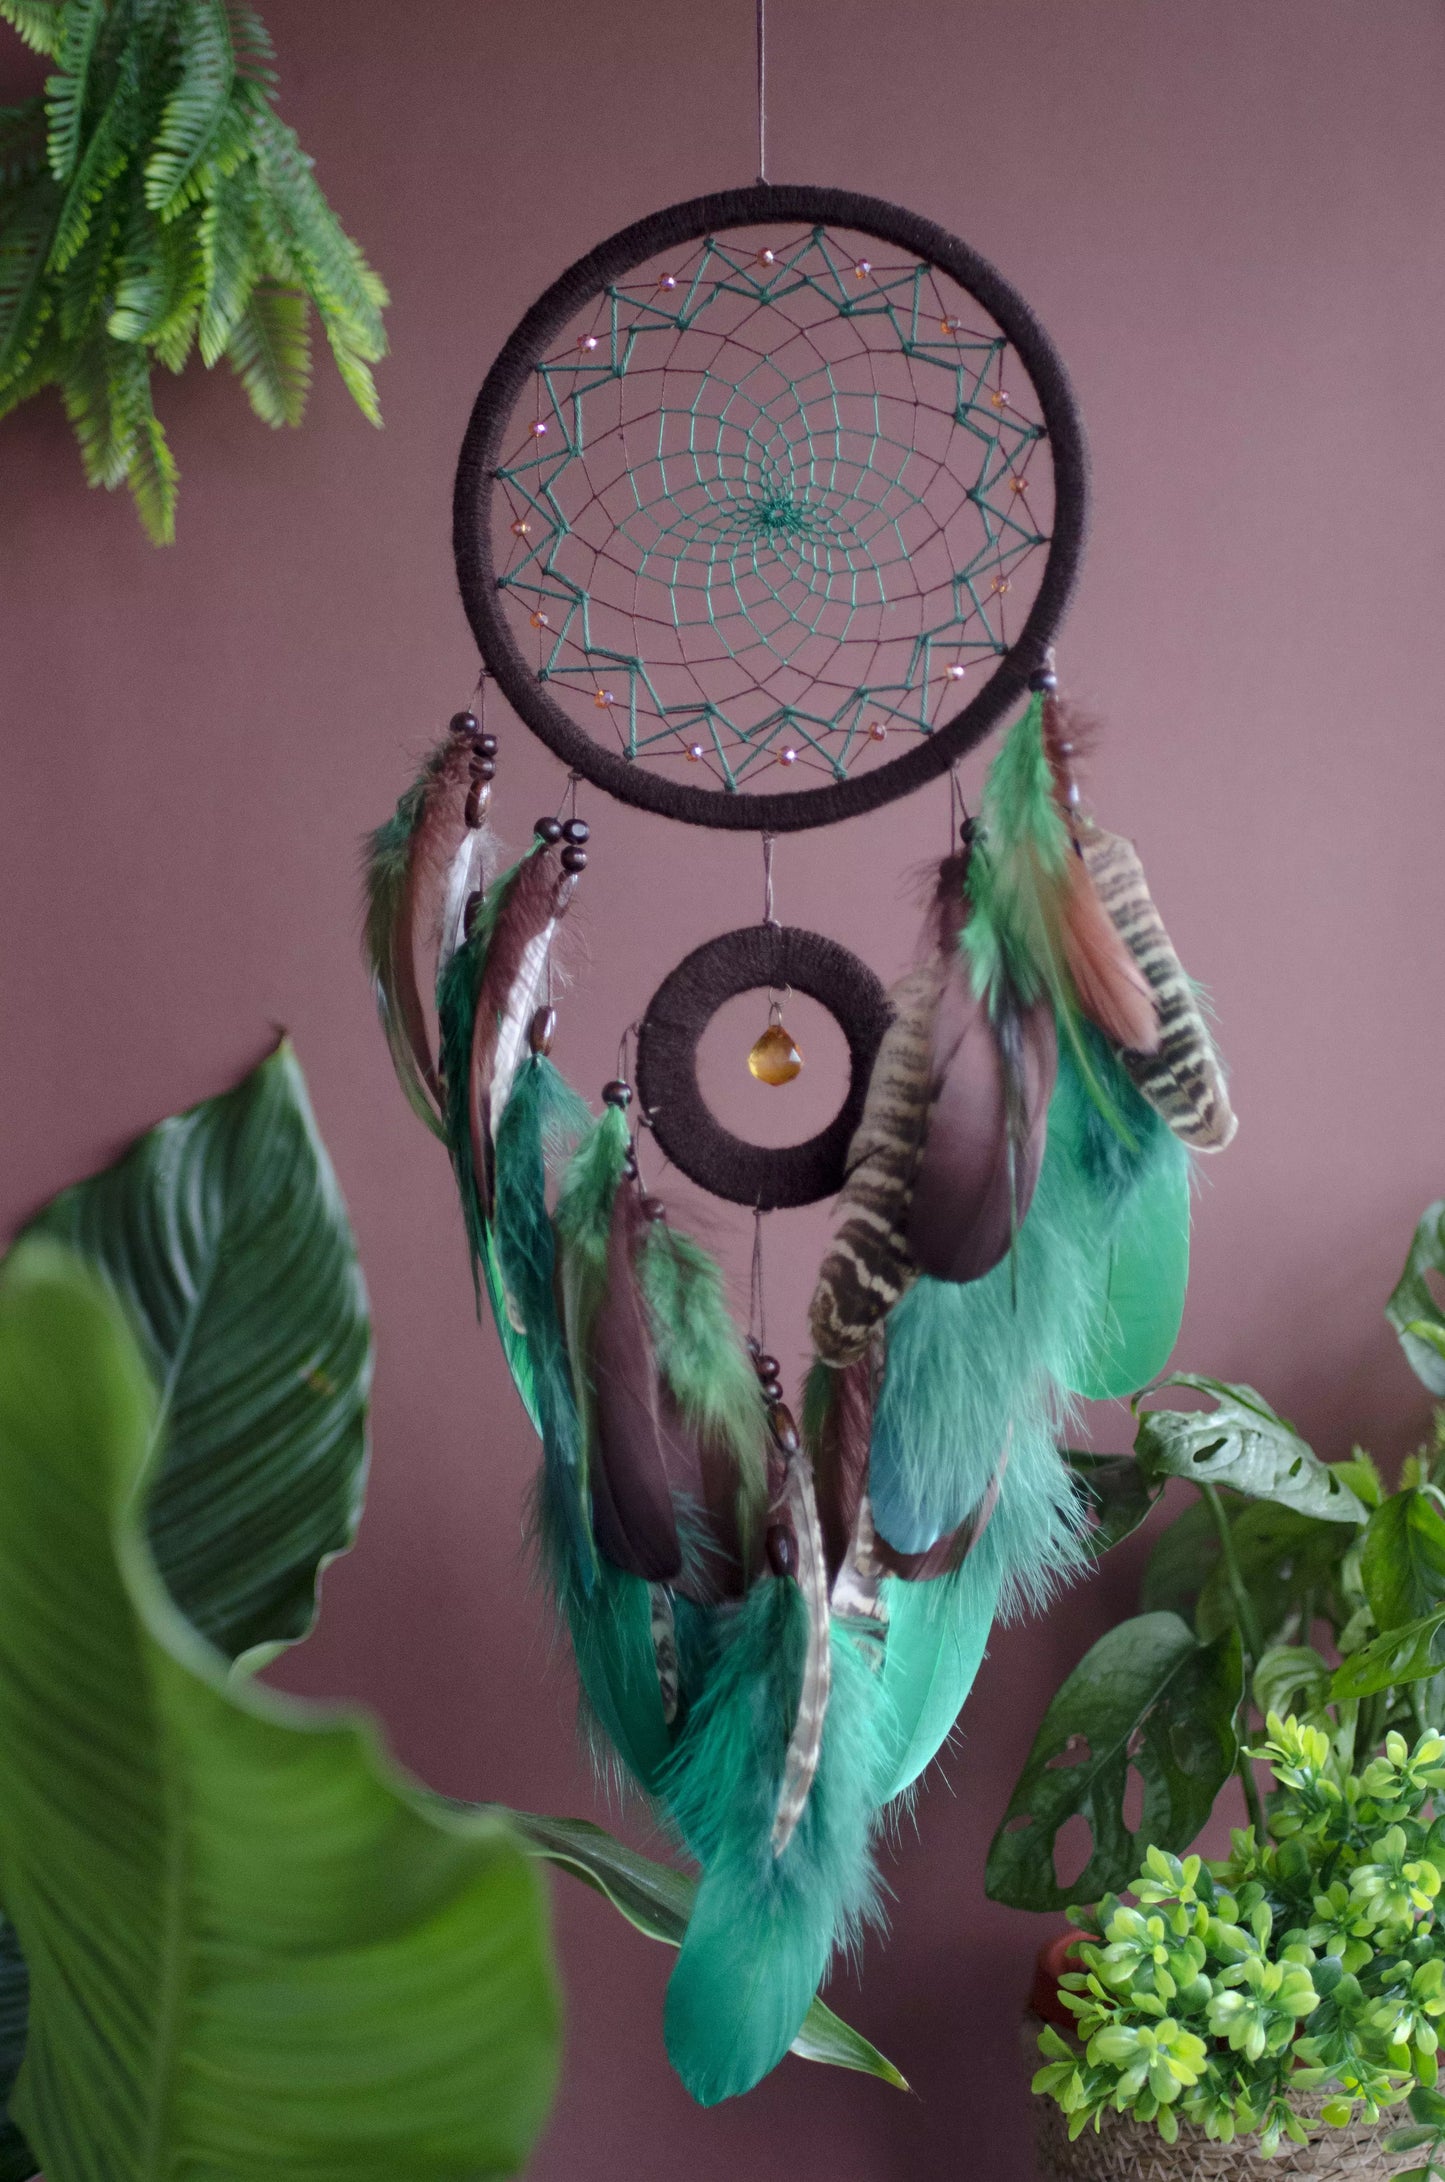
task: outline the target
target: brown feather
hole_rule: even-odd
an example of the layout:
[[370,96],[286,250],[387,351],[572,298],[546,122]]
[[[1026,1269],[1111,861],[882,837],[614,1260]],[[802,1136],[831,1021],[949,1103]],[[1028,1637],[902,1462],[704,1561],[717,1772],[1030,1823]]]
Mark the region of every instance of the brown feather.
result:
[[1031,1202],[1043,1159],[1047,1111],[1058,1063],[1053,1008],[1045,998],[995,1024],[964,970],[950,978],[935,1014],[934,1097],[913,1185],[906,1232],[908,1249],[921,1272],[935,1279],[961,1283],[983,1277],[1004,1259]]
[[875,1361],[871,1348],[849,1366],[827,1370],[826,1399],[813,1450],[816,1495],[830,1581],[834,1581],[847,1555],[856,1529],[859,1505],[866,1491],[872,1423]]
[[434,994],[448,879],[455,853],[469,831],[464,817],[473,751],[467,739],[452,736],[430,754],[424,769],[421,807],[409,839],[400,915],[392,933],[391,982],[401,1024],[424,1082],[440,1108],[441,1096],[437,1062],[438,1048]]
[[570,900],[576,882],[562,871],[555,848],[539,847],[520,863],[501,906],[481,968],[473,1020],[468,1107],[473,1169],[485,1214],[489,1219],[494,1205],[495,1171],[494,1140],[544,978],[553,929]]
[[996,1508],[1007,1462],[1005,1450],[980,1503],[957,1528],[923,1551],[908,1554],[897,1551],[875,1531],[871,1542],[873,1555],[883,1568],[906,1581],[931,1581],[958,1572],[985,1532]]
[[1051,693],[1044,700],[1041,720],[1044,746],[1053,778],[1054,795],[1068,825],[1076,852],[1070,859],[1060,908],[1062,944],[1066,965],[1083,1013],[1118,1046],[1148,1054],[1159,1047],[1160,1029],[1154,991],[1100,900],[1086,859],[1078,850],[1078,787],[1075,760],[1095,743],[1099,725],[1068,702]]
[[635,1184],[624,1178],[614,1196],[604,1283],[590,1330],[589,1371],[593,1428],[589,1440],[593,1525],[598,1549],[613,1565],[651,1582],[670,1582],[682,1572],[683,1559],[674,1509],[670,1469],[695,1467],[695,1460],[673,1445],[678,1422],[665,1414],[651,1329],[637,1275],[636,1254],[649,1225]]

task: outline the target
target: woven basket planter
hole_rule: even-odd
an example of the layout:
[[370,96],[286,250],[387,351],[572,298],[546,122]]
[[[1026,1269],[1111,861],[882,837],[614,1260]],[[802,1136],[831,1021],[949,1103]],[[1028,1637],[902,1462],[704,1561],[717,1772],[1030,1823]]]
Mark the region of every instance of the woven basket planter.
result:
[[[1319,2119],[1323,2096],[1303,2095],[1295,2102],[1302,2121],[1319,2132],[1305,2148],[1284,2141],[1274,2159],[1262,2158],[1255,2136],[1225,2144],[1210,2141],[1201,2130],[1182,2123],[1177,2142],[1168,2145],[1153,2128],[1124,2115],[1105,2114],[1097,2136],[1090,2126],[1071,2144],[1067,2120],[1052,2098],[1040,2096],[1033,2101],[1040,2182],[1285,2182],[1285,2178],[1309,2177],[1314,2182],[1385,2182],[1411,2163],[1411,2155],[1389,2153],[1383,2148],[1385,2136],[1410,2118],[1403,2108],[1373,2124],[1359,2121],[1343,2129],[1324,2126]],[[1039,2065],[1037,2046],[1040,2018],[1030,2015],[1025,2022],[1024,2054],[1031,2071]]]

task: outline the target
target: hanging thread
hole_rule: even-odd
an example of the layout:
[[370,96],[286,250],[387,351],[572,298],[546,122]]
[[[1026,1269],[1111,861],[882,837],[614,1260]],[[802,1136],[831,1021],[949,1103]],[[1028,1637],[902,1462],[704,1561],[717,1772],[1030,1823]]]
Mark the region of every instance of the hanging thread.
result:
[[765,30],[766,0],[756,0],[756,79],[757,101],[758,179],[760,185],[766,182],[766,114],[765,93],[766,89]]
[[778,921],[774,912],[774,886],[773,863],[775,837],[769,832],[761,835],[764,870],[764,907],[763,922],[765,926],[778,927]]
[[755,1353],[766,1349],[766,1332],[763,1242],[763,1212],[760,1205],[754,1208],[754,1233],[751,1265],[749,1315],[750,1344]]

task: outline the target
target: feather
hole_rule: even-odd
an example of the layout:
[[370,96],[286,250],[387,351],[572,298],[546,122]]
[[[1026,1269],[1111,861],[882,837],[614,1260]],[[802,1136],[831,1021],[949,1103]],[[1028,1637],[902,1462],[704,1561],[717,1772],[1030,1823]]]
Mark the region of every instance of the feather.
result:
[[920,1279],[891,1314],[886,1326],[886,1363],[874,1418],[869,1490],[879,1537],[899,1553],[923,1553],[969,1518],[982,1500],[1011,1430],[1010,1487],[1003,1508],[1025,1509],[1018,1534],[1006,1523],[1010,1549],[1008,1583],[1036,1596],[1078,1558],[1074,1494],[1055,1453],[1055,1436],[1073,1386],[1092,1348],[1110,1243],[1133,1192],[1170,1142],[1102,1040],[1093,1032],[1087,1061],[1108,1109],[1123,1118],[1124,1134],[1105,1120],[1068,1046],[1061,1051],[1043,1164],[1032,1206],[1018,1233],[1013,1260],[965,1286]]
[[796,1830],[782,1852],[774,1856],[771,1839],[809,1639],[809,1613],[802,1592],[791,1579],[764,1576],[739,1605],[717,1614],[715,1659],[707,1682],[685,1723],[664,1782],[667,1807],[686,1844],[703,1866],[694,1907],[667,1990],[664,2026],[669,2057],[689,2092],[706,2106],[747,2091],[780,2061],[794,2040],[835,1947],[854,1941],[864,1920],[876,1914],[878,1887],[869,1848],[880,1793],[895,1746],[880,1701],[880,1684],[848,1637],[833,1635],[832,1692],[816,1778]]
[[603,1285],[591,1322],[587,1348],[593,1428],[589,1440],[593,1527],[599,1550],[616,1565],[653,1583],[672,1581],[682,1573],[682,1552],[673,1504],[673,1476],[701,1468],[694,1451],[679,1446],[675,1417],[668,1415],[638,1275],[639,1245],[649,1226],[635,1181],[623,1178],[614,1191]]
[[[1046,995],[1087,1090],[1116,1126],[1122,1126],[1117,1106],[1113,1110],[1084,1029],[1095,1008],[1106,1018],[1098,1026],[1108,1035],[1127,1019],[1131,1035],[1158,1038],[1157,1026],[1123,1012],[1126,986],[1142,1011],[1144,997],[1137,989],[1138,972],[1124,949],[1101,935],[1108,923],[1089,896],[1087,873],[1057,798],[1055,777],[1044,742],[1042,702],[1036,699],[1008,735],[990,769],[983,797],[983,836],[969,861],[968,888],[972,911],[963,935],[976,986],[997,1012],[1011,986],[1025,1008]],[[1089,990],[1086,1008],[1075,971]],[[1099,949],[1114,951],[1105,964]]]
[[495,1147],[499,1129],[526,1047],[527,1033],[543,991],[548,957],[558,920],[570,902],[576,881],[561,870],[555,850],[539,842],[484,898],[468,948],[477,973],[467,1085],[466,1115],[471,1144],[471,1164],[484,1215],[489,1216],[495,1192]]
[[855,1537],[860,1505],[866,1495],[873,1403],[873,1378],[879,1366],[875,1340],[866,1353],[849,1365],[836,1369],[821,1361],[814,1362],[805,1385],[801,1413],[802,1436],[813,1463],[815,1493],[830,1580],[836,1581]]
[[803,1814],[818,1770],[831,1682],[831,1652],[828,1574],[809,1458],[800,1447],[789,1461],[785,1484],[785,1504],[798,1551],[797,1582],[807,1610],[807,1635],[797,1707],[787,1749],[771,1837],[774,1857],[784,1852]]
[[1160,1028],[1153,990],[1099,898],[1088,864],[1078,850],[1079,796],[1074,760],[1096,740],[1098,725],[1067,701],[1049,692],[1040,706],[1040,730],[1044,754],[1050,771],[1055,802],[1063,816],[1075,852],[1068,860],[1062,934],[1067,965],[1084,1014],[1119,1046],[1147,1053],[1158,1049]]
[[577,1101],[545,1056],[533,1056],[519,1076],[497,1134],[495,1233],[496,1259],[507,1296],[515,1308],[530,1358],[544,1459],[542,1492],[560,1514],[563,1532],[584,1592],[591,1589],[596,1573],[596,1555],[588,1508],[582,1433],[555,1293],[556,1244],[546,1196],[547,1140],[553,1129],[572,1126]]
[[1230,1103],[1223,1068],[1193,986],[1183,970],[1149,892],[1142,866],[1130,842],[1089,824],[1080,828],[1079,848],[1105,910],[1148,983],[1157,1004],[1160,1036],[1154,1051],[1125,1050],[1124,1065],[1142,1094],[1191,1148],[1209,1152],[1226,1147],[1236,1132],[1237,1120]]
[[1190,1162],[1183,1143],[1170,1136],[1161,1146],[1148,1171],[1132,1191],[1109,1242],[1103,1281],[1095,1294],[1090,1345],[1081,1369],[1069,1382],[1073,1391],[1089,1400],[1119,1399],[1136,1393],[1164,1372],[1178,1336],[1187,1288],[1190,1251]]
[[449,877],[464,846],[472,859],[485,852],[466,816],[473,748],[468,739],[451,736],[430,754],[420,774],[399,800],[394,816],[368,838],[365,860],[366,911],[364,941],[381,1019],[398,1077],[411,1104],[435,1134],[444,1134],[433,999],[446,915]]
[[982,1660],[1000,1598],[1001,1566],[985,1544],[953,1574],[936,1583],[911,1583],[890,1576],[883,1584],[883,1602],[887,1617],[887,1637],[881,1674],[881,1715],[892,1741],[880,1794],[887,1801],[907,1792],[951,1734]]
[[1044,1155],[1047,1111],[1057,1068],[1057,1041],[1051,1009],[1043,998],[1021,1011],[1001,991],[997,1020],[961,975],[953,977],[943,992],[935,1020],[935,1095],[913,1187],[906,1233],[909,1250],[921,1271],[936,1279],[962,1283],[983,1277],[1005,1257],[1030,1206]]
[[484,894],[488,873],[499,860],[498,843],[489,826],[483,823],[468,829],[455,851],[448,872],[441,918],[437,963],[438,986],[450,961],[467,937],[468,912],[475,896]]

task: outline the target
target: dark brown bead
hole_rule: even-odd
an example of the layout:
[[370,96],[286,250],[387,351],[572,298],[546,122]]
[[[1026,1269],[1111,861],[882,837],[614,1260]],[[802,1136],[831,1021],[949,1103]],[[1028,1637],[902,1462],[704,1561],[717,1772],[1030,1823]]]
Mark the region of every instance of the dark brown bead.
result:
[[476,739],[476,750],[483,756],[495,758],[498,753],[499,745],[498,739],[494,733],[486,732],[479,735]]
[[489,782],[496,776],[496,761],[489,757],[477,757],[472,760],[469,770],[471,778],[476,781]]
[[557,843],[562,837],[562,826],[560,821],[550,815],[537,819],[534,828],[535,836],[549,845]]
[[640,1203],[640,1209],[646,1219],[654,1223],[665,1219],[667,1210],[662,1200],[653,1196],[644,1196]]
[[485,898],[481,889],[474,891],[469,895],[464,908],[463,923],[464,935],[470,939],[475,921]]
[[773,1378],[762,1382],[761,1390],[765,1401],[774,1406],[783,1400],[783,1388],[780,1379]]
[[798,1564],[797,1543],[791,1528],[782,1522],[769,1526],[765,1539],[765,1549],[770,1568],[776,1576],[784,1578],[795,1576]]
[[789,1409],[781,1402],[770,1403],[768,1419],[773,1438],[780,1449],[789,1456],[797,1452],[800,1445],[796,1424]]
[[562,827],[562,836],[565,841],[574,846],[584,846],[590,838],[590,827],[583,821],[574,818],[565,822]]
[[601,1095],[604,1103],[610,1106],[625,1110],[631,1103],[633,1095],[630,1085],[618,1078],[604,1084]]
[[529,1026],[529,1046],[532,1053],[545,1055],[550,1052],[556,1026],[556,1010],[548,1006],[542,1006],[534,1013]]
[[1031,691],[1047,693],[1056,690],[1058,686],[1058,678],[1052,671],[1045,669],[1031,676],[1029,686]]
[[465,826],[473,830],[479,827],[488,808],[492,792],[489,785],[474,781],[469,790],[464,809]]
[[580,875],[587,867],[587,853],[579,847],[567,846],[561,852],[560,861],[563,871],[574,876]]
[[627,1179],[636,1182],[639,1172],[634,1151],[630,1149],[623,1162],[622,1173]]
[[449,732],[459,736],[472,736],[478,731],[479,723],[476,717],[470,710],[454,713],[449,722]]
[[752,1352],[754,1368],[761,1380],[777,1379],[780,1374],[780,1366],[777,1359],[766,1353],[756,1349]]

